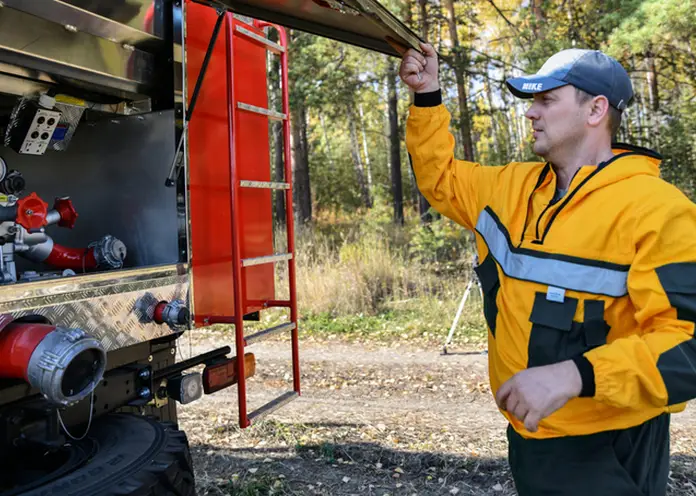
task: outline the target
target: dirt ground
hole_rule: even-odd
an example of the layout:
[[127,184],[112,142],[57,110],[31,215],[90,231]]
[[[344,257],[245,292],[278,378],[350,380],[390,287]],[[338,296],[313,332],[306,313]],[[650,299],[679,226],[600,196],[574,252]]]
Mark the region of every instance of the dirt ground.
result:
[[[326,495],[515,495],[506,459],[505,421],[496,409],[487,384],[487,358],[484,351],[456,348],[443,356],[438,344],[420,347],[398,343],[379,345],[350,344],[333,341],[302,342],[302,396],[253,427],[242,431],[237,427],[236,386],[180,408],[180,424],[188,434],[194,457],[199,495],[309,494]],[[265,342],[252,346],[257,358],[257,374],[248,383],[250,410],[291,389],[290,348],[287,342]],[[696,411],[692,405],[684,413],[673,416],[672,441],[673,459],[669,495],[696,496]],[[181,343],[183,356],[231,343],[224,333],[194,331],[191,341]]]

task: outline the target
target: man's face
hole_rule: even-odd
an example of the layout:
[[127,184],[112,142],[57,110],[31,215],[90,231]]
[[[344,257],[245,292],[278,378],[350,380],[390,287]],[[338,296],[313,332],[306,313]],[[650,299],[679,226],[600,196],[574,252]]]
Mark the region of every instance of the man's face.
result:
[[572,149],[581,139],[585,132],[586,114],[584,110],[584,105],[579,104],[574,87],[567,85],[546,92],[535,94],[533,103],[524,115],[531,120],[534,133],[534,140],[533,149],[534,153],[550,161],[557,160],[566,149]]

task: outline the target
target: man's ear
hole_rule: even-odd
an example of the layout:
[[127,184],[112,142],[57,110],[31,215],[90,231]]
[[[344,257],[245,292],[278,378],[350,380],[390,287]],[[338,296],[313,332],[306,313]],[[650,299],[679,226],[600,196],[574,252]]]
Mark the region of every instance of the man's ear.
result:
[[590,103],[588,119],[588,124],[593,127],[599,126],[604,120],[608,116],[609,110],[609,105],[608,99],[604,96],[600,95],[593,98]]

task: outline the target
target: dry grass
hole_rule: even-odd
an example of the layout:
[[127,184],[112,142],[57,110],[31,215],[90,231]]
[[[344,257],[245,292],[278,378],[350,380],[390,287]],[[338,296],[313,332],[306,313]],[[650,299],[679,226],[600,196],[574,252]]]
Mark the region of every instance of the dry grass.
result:
[[[390,304],[410,299],[427,298],[446,299],[460,293],[470,277],[471,237],[464,229],[447,220],[438,220],[430,226],[423,226],[412,222],[402,227],[393,225],[382,209],[377,209],[364,217],[331,222],[318,221],[312,227],[299,229],[296,234],[297,258],[297,287],[299,303],[304,313],[318,314],[327,313],[334,316],[354,314],[373,315],[385,310]],[[279,284],[283,292],[284,274],[279,274]],[[275,239],[285,239],[280,232]]]

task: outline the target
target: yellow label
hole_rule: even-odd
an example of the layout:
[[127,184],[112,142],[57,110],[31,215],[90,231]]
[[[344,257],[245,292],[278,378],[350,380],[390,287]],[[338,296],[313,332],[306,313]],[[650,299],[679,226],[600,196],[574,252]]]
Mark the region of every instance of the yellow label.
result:
[[87,102],[81,99],[66,95],[56,95],[56,101],[65,104],[85,107],[87,106]]

